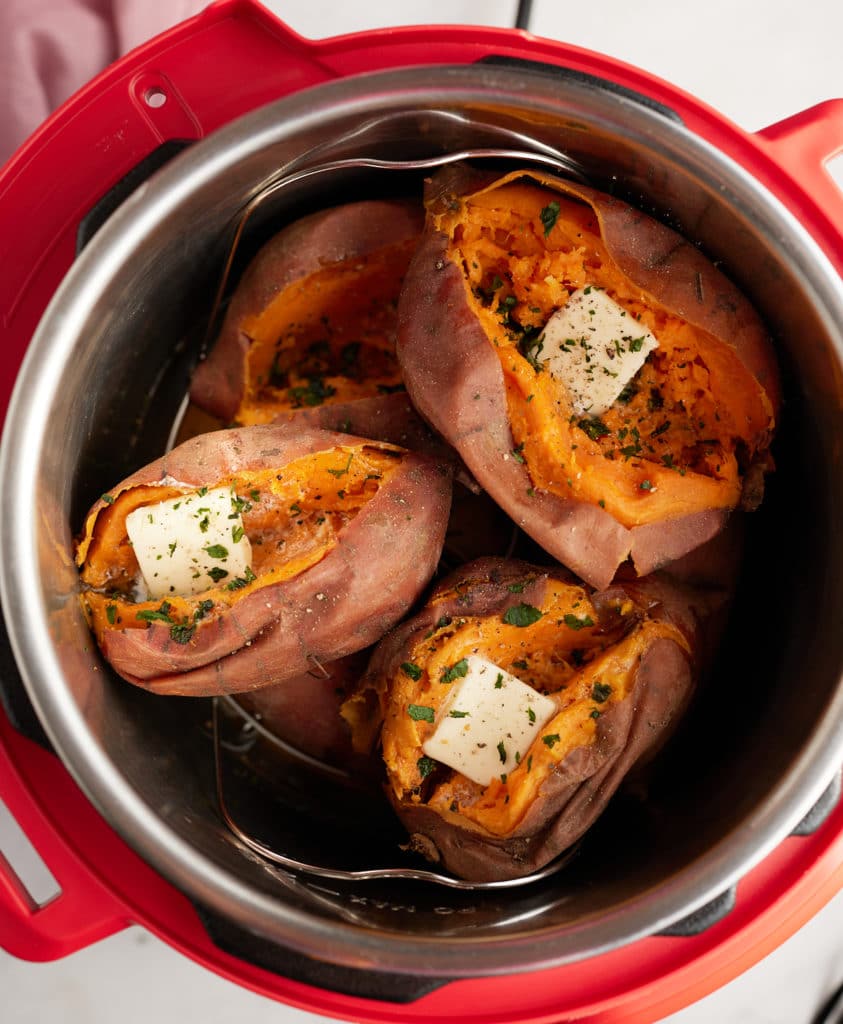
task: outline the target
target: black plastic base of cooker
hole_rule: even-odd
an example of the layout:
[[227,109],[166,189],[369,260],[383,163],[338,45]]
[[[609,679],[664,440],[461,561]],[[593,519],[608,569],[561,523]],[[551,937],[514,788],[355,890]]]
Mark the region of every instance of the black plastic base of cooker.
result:
[[400,1004],[412,1003],[454,979],[389,973],[381,971],[337,966],[268,942],[260,936],[246,930],[194,904],[208,935],[219,949],[253,965],[292,980],[334,992],[356,997]]

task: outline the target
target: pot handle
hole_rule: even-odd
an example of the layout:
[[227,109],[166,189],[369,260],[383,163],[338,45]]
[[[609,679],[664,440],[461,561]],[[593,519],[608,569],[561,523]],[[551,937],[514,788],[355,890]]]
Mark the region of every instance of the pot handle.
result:
[[798,181],[831,222],[838,233],[843,231],[843,192],[829,171],[828,163],[843,152],[843,97],[822,102],[759,131],[756,137],[764,146],[774,161]]
[[0,948],[19,958],[34,961],[54,960],[70,954],[127,927],[131,922],[129,912],[78,858],[67,845],[30,794],[18,766],[38,775],[42,785],[50,786],[50,776],[57,785],[66,785],[66,780],[57,780],[57,773],[67,774],[56,757],[15,731],[0,708],[0,799],[47,868],[59,890],[42,903],[34,899],[5,854],[0,849]]

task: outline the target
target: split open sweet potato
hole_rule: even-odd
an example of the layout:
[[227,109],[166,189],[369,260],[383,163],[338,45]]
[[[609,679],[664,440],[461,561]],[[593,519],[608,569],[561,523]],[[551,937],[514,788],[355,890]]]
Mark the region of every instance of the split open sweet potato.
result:
[[208,357],[197,366],[191,388],[192,403],[226,423],[249,424],[269,422],[284,412],[381,395],[402,386],[394,349],[397,299],[407,265],[423,226],[423,212],[418,203],[400,200],[373,200],[352,203],[311,214],[284,228],[263,247],[246,270],[231,299],[218,337]]
[[[451,493],[451,468],[396,446],[329,431],[266,425],[213,432],[191,439],[114,487],[89,511],[77,549],[83,606],[106,660],[128,681],[158,693],[192,695],[234,693],[266,686],[306,673],[316,660],[326,663],[371,645],[405,614],[435,571],[447,524]],[[232,542],[208,544],[202,556],[214,565],[196,567],[194,591],[150,598],[152,583],[140,579],[139,554],[129,539],[127,517],[138,510],[153,519],[153,509],[195,501],[200,531],[207,528],[209,512],[200,506],[209,488],[230,490]],[[245,539],[252,547],[247,568],[231,571],[231,549]],[[175,537],[157,556],[164,571],[170,557],[180,557]]]
[[[731,510],[759,503],[780,399],[776,363],[766,331],[747,299],[696,248],[667,227],[621,201],[590,188],[531,170],[496,177],[461,168],[444,170],[428,184],[426,231],[407,272],[399,309],[399,359],[407,390],[417,410],[457,449],[471,473],[520,526],[557,559],[595,586],[605,587],[628,557],[642,576],[688,552],[721,530]],[[590,347],[589,327],[559,346],[559,360],[576,347],[584,374],[613,376],[623,358],[641,349],[645,332],[658,342],[635,374],[599,416],[580,406],[548,368],[546,344],[550,318],[593,293],[605,294],[629,326],[599,352]]]
[[[380,744],[387,775],[387,793],[419,852],[465,879],[483,881],[518,877],[543,866],[574,843],[596,819],[631,768],[660,748],[688,701],[697,675],[703,623],[724,598],[717,588],[697,591],[660,574],[594,592],[565,571],[512,560],[485,558],[469,564],[438,585],[424,607],[385,638],[376,650],[360,687],[343,708],[359,749]],[[504,676],[509,673],[550,703],[544,719],[528,701],[513,718],[488,726],[487,711],[453,695],[478,658],[491,662],[489,695],[503,694]],[[494,777],[482,783],[425,752],[445,721],[452,728],[460,732],[437,749],[465,741],[469,763],[476,747],[492,752]]]

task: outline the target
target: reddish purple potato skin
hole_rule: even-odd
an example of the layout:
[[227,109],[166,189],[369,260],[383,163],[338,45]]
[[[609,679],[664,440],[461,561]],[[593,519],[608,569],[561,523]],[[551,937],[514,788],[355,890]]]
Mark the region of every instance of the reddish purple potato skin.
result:
[[[167,625],[152,622],[147,629],[107,630],[100,646],[105,657],[123,678],[154,693],[205,696],[244,692],[300,676],[312,668],[314,658],[323,663],[335,660],[375,643],[406,613],[436,571],[451,504],[451,469],[416,453],[405,452],[401,467],[339,535],[337,545],[319,562],[292,579],[256,590],[234,603],[225,613],[198,629],[190,644],[174,643]],[[123,481],[112,494],[132,486],[172,479],[190,487],[209,486],[238,472],[279,467],[307,454],[365,440],[321,430],[269,425],[213,432],[193,438]]]
[[309,671],[279,684],[237,695],[236,701],[259,721],[272,735],[296,749],[319,760],[336,765],[349,763],[353,758],[350,729],[347,722],[341,717],[340,709],[345,696],[359,679],[366,667],[369,652],[364,650],[327,664],[314,663]]
[[[524,819],[510,835],[500,838],[468,825],[464,827],[411,800],[399,800],[388,786],[388,793],[398,816],[410,834],[412,847],[461,878],[473,881],[494,881],[520,877],[543,867],[570,847],[591,827],[632,768],[654,755],[666,741],[690,701],[697,677],[705,622],[727,600],[725,590],[715,587],[698,590],[661,573],[647,579],[621,583],[591,596],[597,609],[620,595],[629,596],[654,619],[668,621],[680,630],[690,645],[690,654],[673,639],[654,638],[640,660],[631,694],[602,715],[597,724],[597,740],[594,746],[575,748],[547,779]],[[378,645],[361,686],[381,690],[399,671],[420,637],[429,633],[441,616],[498,616],[515,603],[539,604],[549,578],[573,579],[564,569],[539,567],[515,560],[484,558],[463,567],[441,584],[443,590],[461,580],[473,582],[462,588],[459,598],[428,605],[405,621]],[[531,581],[514,593],[509,587],[527,578]]]

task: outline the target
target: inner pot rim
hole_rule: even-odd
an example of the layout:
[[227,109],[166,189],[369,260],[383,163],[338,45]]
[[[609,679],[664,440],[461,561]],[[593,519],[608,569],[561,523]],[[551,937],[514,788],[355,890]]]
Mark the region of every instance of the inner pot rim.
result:
[[39,589],[32,586],[30,567],[38,562],[38,521],[33,512],[43,449],[45,416],[94,299],[106,289],[114,273],[164,218],[191,194],[251,154],[322,123],[324,118],[367,114],[405,108],[412,100],[453,109],[494,103],[555,118],[572,117],[620,133],[729,195],[733,205],[785,245],[796,273],[834,338],[837,358],[843,365],[843,343],[835,323],[843,324],[843,299],[839,277],[815,241],[780,203],[743,168],[678,123],[594,82],[563,81],[530,74],[514,69],[457,66],[437,68],[437,83],[431,87],[429,67],[362,75],[308,89],[244,116],[183,153],[139,190],[107,222],[73,266],[47,309],[27,353],[8,412],[0,454],[3,506],[0,512],[0,541],[10,556],[0,564],[0,589],[12,647],[30,697],[46,731],[70,773],[103,816],[133,848],[182,891],[244,927],[310,955],[348,966],[431,976],[484,976],[559,965],[599,954],[657,932],[716,897],[756,865],[782,841],[821,795],[843,759],[843,693],[838,691],[810,739],[753,822],[754,847],[735,832],[714,845],[705,856],[658,888],[593,921],[500,939],[406,938],[402,933],[362,929],[293,910],[243,884],[183,840],[149,808],[91,736],[67,685],[55,685],[62,672],[52,647],[38,641],[29,624],[46,621],[47,609]]

